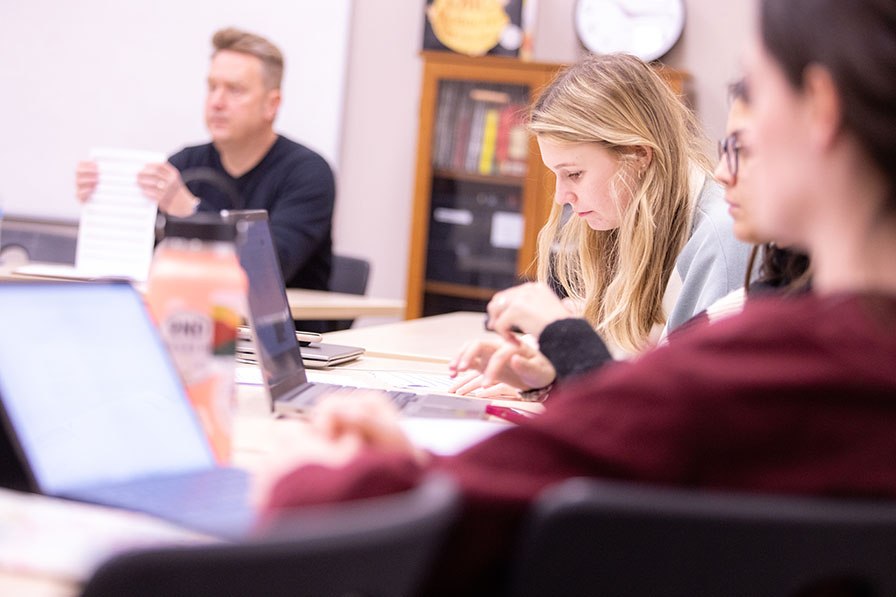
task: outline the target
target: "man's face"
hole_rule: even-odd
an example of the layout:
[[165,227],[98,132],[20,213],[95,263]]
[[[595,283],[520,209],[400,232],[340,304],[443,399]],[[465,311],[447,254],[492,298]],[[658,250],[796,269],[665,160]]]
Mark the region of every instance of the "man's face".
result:
[[271,128],[279,105],[280,93],[279,89],[266,89],[262,77],[263,63],[256,56],[223,50],[215,54],[211,62],[208,77],[208,89],[205,108],[206,124],[213,141],[219,144],[238,144]]

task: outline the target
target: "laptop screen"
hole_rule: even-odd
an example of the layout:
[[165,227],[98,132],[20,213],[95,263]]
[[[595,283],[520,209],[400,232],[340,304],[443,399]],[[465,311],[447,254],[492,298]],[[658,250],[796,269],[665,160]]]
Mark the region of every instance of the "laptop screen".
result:
[[185,472],[214,467],[213,456],[179,379],[138,293],[125,283],[3,283],[0,289],[0,402],[39,491],[55,495],[72,489],[152,475]]
[[273,400],[307,381],[293,322],[266,212],[262,211],[226,212],[228,218],[236,221],[241,234],[241,241],[238,246],[239,260],[248,277],[249,285],[248,297],[250,318],[256,346],[257,359]]

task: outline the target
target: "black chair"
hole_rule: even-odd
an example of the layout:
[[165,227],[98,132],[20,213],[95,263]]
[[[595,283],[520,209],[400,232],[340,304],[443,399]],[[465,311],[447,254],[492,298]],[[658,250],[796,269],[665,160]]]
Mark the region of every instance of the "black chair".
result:
[[742,494],[660,488],[575,478],[546,490],[535,504],[523,532],[509,579],[511,595],[701,596],[896,595],[896,503]]
[[[362,295],[366,293],[370,270],[370,262],[364,259],[342,255],[333,254],[332,265],[329,286],[331,291],[351,294]],[[330,323],[333,331],[350,328],[354,320],[337,320]]]
[[114,557],[96,570],[84,589],[81,597],[178,597],[296,596],[303,595],[399,596],[416,594],[458,511],[458,492],[453,482],[445,477],[430,477],[414,490],[391,496],[302,509],[278,522],[276,529],[262,538],[245,543],[157,549],[130,552]]

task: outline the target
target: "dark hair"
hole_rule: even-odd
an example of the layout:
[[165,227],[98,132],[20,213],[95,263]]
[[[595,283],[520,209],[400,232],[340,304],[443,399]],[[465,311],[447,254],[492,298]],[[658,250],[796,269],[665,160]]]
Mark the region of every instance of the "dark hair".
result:
[[896,103],[896,31],[896,2],[891,0],[761,0],[760,25],[762,41],[767,51],[777,62],[794,88],[802,89],[806,67],[815,63],[828,71],[837,87],[842,105],[843,125],[855,136],[886,179],[888,187],[887,210],[896,211],[896,112],[893,108]]
[[[768,291],[782,292],[786,294],[796,293],[808,290],[810,286],[810,259],[805,253],[788,248],[783,248],[771,243],[760,245],[755,245],[749,259],[745,283],[745,290],[749,293]],[[761,258],[757,278],[751,281],[755,260],[761,252]]]

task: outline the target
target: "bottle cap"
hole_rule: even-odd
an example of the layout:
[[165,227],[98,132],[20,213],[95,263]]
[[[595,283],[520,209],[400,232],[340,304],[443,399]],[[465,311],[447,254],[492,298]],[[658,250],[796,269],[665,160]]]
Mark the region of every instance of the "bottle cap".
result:
[[164,229],[164,237],[194,238],[207,241],[219,241],[234,242],[237,237],[236,223],[224,221],[218,213],[201,212],[184,218],[167,217]]

